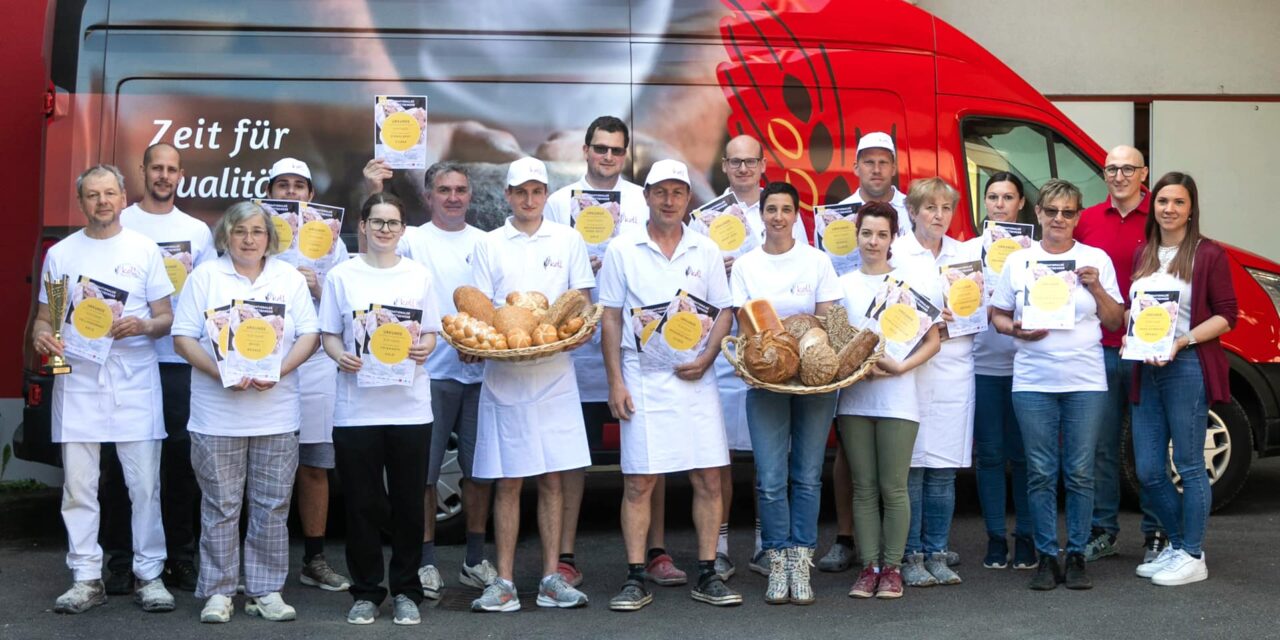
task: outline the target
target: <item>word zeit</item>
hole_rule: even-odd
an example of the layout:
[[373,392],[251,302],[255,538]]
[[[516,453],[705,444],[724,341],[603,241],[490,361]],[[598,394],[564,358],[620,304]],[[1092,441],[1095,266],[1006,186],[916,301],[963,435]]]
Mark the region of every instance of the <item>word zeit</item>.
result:
[[[219,198],[230,199],[267,197],[268,168],[260,168],[256,171],[239,167],[224,167],[219,175],[185,176],[177,188],[177,196],[181,198]],[[197,118],[196,127],[173,127],[173,120],[157,119],[152,122],[158,129],[148,145],[166,141],[179,150],[194,149],[220,150],[224,148],[219,136],[223,131],[222,123],[216,122],[206,125],[205,118]],[[235,140],[228,158],[234,158],[244,150],[279,150],[290,129],[286,127],[270,127],[270,120],[255,120],[242,117],[233,130]],[[171,139],[165,137],[172,132]]]

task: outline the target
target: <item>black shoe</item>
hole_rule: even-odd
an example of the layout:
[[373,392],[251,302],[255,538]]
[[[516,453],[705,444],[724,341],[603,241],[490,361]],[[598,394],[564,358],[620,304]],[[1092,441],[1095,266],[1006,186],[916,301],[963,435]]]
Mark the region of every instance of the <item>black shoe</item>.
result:
[[1033,542],[1029,536],[1015,536],[1013,565],[1015,569],[1023,570],[1036,568],[1038,565],[1038,557]]
[[652,603],[652,596],[647,590],[642,580],[629,579],[623,586],[618,594],[610,600],[609,609],[616,611],[636,611]]
[[1004,569],[1008,567],[1008,543],[1004,536],[999,536],[989,535],[988,540],[987,551],[983,561],[983,567],[991,569]]
[[1037,570],[1029,584],[1029,589],[1043,591],[1054,590],[1059,582],[1063,581],[1062,572],[1056,554],[1049,554],[1041,553]]
[[131,570],[111,570],[104,582],[106,595],[128,595],[134,593],[134,576]]
[[198,572],[195,566],[191,561],[183,560],[171,560],[166,562],[162,577],[164,583],[167,587],[179,589],[185,591],[194,592],[197,585]]
[[1067,589],[1082,590],[1091,589],[1093,585],[1091,581],[1087,575],[1085,566],[1086,562],[1084,555],[1080,553],[1071,553],[1066,556],[1066,563],[1064,582]]
[[695,600],[717,606],[736,606],[742,604],[742,596],[737,592],[727,587],[719,576],[713,573],[708,576],[701,578],[698,584],[691,592],[691,597]]

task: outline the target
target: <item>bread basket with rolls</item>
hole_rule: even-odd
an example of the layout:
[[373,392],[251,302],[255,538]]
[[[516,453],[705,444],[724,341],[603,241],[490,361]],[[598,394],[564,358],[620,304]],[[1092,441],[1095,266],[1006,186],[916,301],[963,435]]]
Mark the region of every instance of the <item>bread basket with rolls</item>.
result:
[[509,361],[526,361],[546,357],[577,346],[590,339],[600,320],[604,308],[599,304],[592,305],[588,297],[577,290],[568,290],[552,303],[540,292],[512,292],[506,297],[504,306],[496,307],[482,292],[472,286],[463,286],[455,290],[453,297],[458,313],[442,318],[442,338],[460,353],[485,359]]
[[725,336],[722,342],[722,354],[749,386],[776,392],[799,395],[826,393],[847,387],[861,380],[884,354],[883,340],[873,331],[856,329],[849,325],[845,308],[836,304],[825,317],[802,313],[781,320],[767,300],[752,300],[738,310],[739,336]]

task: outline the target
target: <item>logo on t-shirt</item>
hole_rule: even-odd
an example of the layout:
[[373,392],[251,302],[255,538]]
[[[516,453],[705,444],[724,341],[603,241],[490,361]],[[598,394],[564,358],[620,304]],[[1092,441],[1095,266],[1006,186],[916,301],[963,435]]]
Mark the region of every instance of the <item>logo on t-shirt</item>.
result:
[[692,266],[686,268],[685,275],[686,277],[700,279],[703,277],[701,271],[693,268]]
[[115,266],[115,274],[125,277],[135,278],[140,280],[143,279],[143,270],[140,266],[130,263],[123,263]]
[[791,288],[790,292],[792,296],[801,297],[806,297],[812,295],[814,290],[813,285],[809,283],[798,283]]
[[562,261],[555,259],[551,257],[547,257],[544,261],[543,265],[544,269],[563,269],[563,265]]
[[284,293],[278,292],[269,292],[264,295],[264,300],[268,302],[278,303],[282,303],[286,302],[286,297]]

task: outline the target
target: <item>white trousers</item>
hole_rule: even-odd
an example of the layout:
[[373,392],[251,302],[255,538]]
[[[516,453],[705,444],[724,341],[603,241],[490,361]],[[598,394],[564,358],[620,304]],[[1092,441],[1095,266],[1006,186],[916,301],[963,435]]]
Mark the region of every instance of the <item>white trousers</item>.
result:
[[[61,512],[68,535],[67,563],[76,581],[98,580],[102,577],[103,552],[98,542],[100,519],[100,506],[98,498],[101,443],[63,443],[64,482]],[[132,506],[131,520],[132,528],[133,572],[137,578],[144,580],[156,579],[161,573],[166,559],[166,547],[162,520],[160,496],[160,471],[161,439],[115,443]]]

